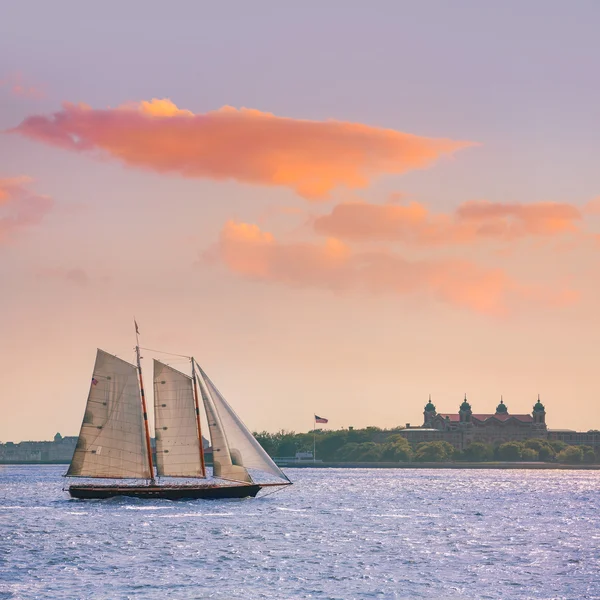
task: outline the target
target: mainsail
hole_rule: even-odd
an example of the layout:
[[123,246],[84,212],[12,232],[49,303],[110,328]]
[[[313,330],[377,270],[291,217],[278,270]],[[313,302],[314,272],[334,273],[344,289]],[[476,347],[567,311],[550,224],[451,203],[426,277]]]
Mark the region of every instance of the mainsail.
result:
[[66,476],[104,478],[151,478],[144,434],[140,392],[137,379],[137,370],[135,366],[103,351],[98,349],[85,412],[75,452]]
[[188,477],[204,477],[201,460],[200,441],[196,416],[192,378],[157,360],[154,360],[154,395],[156,451],[157,472],[159,476]]
[[208,418],[213,448],[214,476],[242,481],[253,482],[248,469],[254,469],[265,472],[285,481],[290,481],[273,461],[236,414],[203,370],[199,367],[202,395]]

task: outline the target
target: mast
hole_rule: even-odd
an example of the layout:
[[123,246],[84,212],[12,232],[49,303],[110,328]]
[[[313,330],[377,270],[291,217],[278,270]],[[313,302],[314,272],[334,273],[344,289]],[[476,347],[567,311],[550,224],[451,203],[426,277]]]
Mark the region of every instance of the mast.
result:
[[199,446],[200,461],[202,473],[203,477],[206,477],[205,461],[201,428],[200,414],[199,405],[197,383],[195,367],[195,360],[192,356],[191,360],[192,366],[192,374],[194,395],[195,411],[196,417]]
[[148,420],[148,416],[145,396],[143,383],[139,342],[139,331],[137,323],[134,318],[134,320],[136,335],[136,354],[140,388],[143,413],[145,434],[149,466],[152,484],[155,482],[151,446]]

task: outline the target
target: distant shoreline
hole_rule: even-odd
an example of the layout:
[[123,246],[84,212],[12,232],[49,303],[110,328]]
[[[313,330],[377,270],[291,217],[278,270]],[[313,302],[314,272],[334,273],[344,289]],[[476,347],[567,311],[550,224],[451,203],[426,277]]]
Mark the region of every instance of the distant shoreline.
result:
[[433,463],[423,462],[398,463],[382,462],[348,462],[344,463],[334,462],[318,462],[314,463],[307,461],[303,463],[296,463],[280,464],[279,466],[286,468],[364,468],[395,469],[493,469],[540,470],[600,470],[600,464],[570,464],[535,462],[437,462]]
[[[318,462],[305,461],[301,462],[279,463],[281,468],[315,468],[319,469],[330,468],[342,468],[355,469],[359,468],[376,469],[498,469],[521,470],[600,470],[600,464],[570,464],[535,462],[439,462],[435,463],[419,462],[402,463],[382,462]],[[0,461],[0,466],[47,465],[68,465],[71,461],[20,461],[8,462]],[[207,462],[207,466],[213,465]]]
[[59,464],[69,465],[71,461],[69,460],[58,460],[54,461],[0,461],[0,466],[7,466],[14,465],[12,466],[25,465],[61,465]]

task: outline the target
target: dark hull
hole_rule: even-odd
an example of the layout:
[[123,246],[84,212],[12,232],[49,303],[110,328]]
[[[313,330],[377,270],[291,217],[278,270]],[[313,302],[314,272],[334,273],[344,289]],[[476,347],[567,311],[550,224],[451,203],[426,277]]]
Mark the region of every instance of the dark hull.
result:
[[261,489],[261,485],[212,486],[106,486],[80,485],[73,485],[68,488],[71,497],[79,499],[105,499],[119,496],[152,499],[182,500],[187,499],[221,499],[255,497]]

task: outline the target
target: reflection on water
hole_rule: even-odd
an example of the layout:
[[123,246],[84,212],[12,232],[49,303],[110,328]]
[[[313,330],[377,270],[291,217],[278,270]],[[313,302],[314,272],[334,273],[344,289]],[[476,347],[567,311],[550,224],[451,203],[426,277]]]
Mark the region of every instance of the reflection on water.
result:
[[295,486],[261,499],[171,502],[164,500],[117,499],[94,501],[73,501],[61,490],[63,466],[6,467],[0,473],[0,598],[144,598],[289,599],[312,598],[424,598],[439,599],[600,598],[600,471],[403,470],[311,469],[288,470]]

